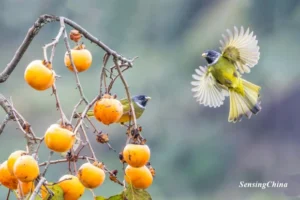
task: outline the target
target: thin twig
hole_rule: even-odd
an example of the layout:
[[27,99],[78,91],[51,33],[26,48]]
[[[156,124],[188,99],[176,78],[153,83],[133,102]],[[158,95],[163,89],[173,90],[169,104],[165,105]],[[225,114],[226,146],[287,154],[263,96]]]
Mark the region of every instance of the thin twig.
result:
[[9,200],[10,195],[11,191],[9,188],[7,195],[6,200]]
[[39,148],[40,148],[41,144],[44,140],[44,138],[43,136],[39,142],[39,144],[38,144],[34,153],[35,155],[35,159],[37,160]]
[[95,153],[92,147],[88,137],[85,130],[83,126],[82,125],[80,126],[86,141],[92,154],[92,159],[93,157],[96,161],[97,159]]
[[115,57],[113,60],[114,60],[115,66],[123,83],[126,93],[129,105],[130,105],[130,120],[132,115],[135,131],[136,129],[137,131],[137,124],[135,112],[134,107],[131,100],[131,96],[130,94],[128,85],[125,79],[119,66],[118,61]]
[[43,184],[44,188],[41,188],[41,190],[45,188],[47,193],[48,195],[49,193],[48,198],[47,200],[51,200],[51,198],[52,198],[54,194],[53,194],[52,190],[51,190],[47,187],[48,185],[49,184],[45,181]]
[[83,101],[83,99],[79,99],[81,100],[75,105],[73,110],[69,121],[70,121],[70,124],[72,124],[72,120],[73,120],[76,113],[77,108],[80,106]]
[[[111,77],[110,75],[111,81],[108,87],[108,92],[109,94],[111,90],[115,81],[116,81],[119,76],[119,74],[117,75],[113,78],[112,77],[112,70],[111,73]],[[131,68],[127,65],[122,65],[127,67],[125,67],[125,68],[121,70],[122,72],[122,73],[128,69]]]
[[[27,134],[31,134],[27,136],[34,141],[38,140],[41,140],[41,138],[36,137],[36,136],[32,128],[18,111],[13,107],[12,102],[10,103],[1,93],[0,96],[0,105],[4,110],[10,118],[11,119],[15,120],[15,121],[19,122],[19,126],[22,131]],[[26,127],[26,128],[24,131],[24,127]],[[28,127],[28,130],[25,130],[27,129]]]
[[42,176],[46,176],[45,175],[50,164],[51,158],[54,152],[52,151],[51,150],[48,158],[48,161],[44,169],[44,173],[43,171]]
[[52,90],[56,100],[56,108],[59,110],[61,118],[62,121],[61,121],[64,126],[65,124],[65,120],[66,118],[61,106],[59,98],[57,92],[56,84],[54,83],[53,82],[52,89]]
[[103,95],[102,92],[102,83],[104,83],[105,87],[105,93],[109,92],[108,91],[106,81],[106,75],[105,73],[106,65],[109,59],[110,55],[106,53],[103,58],[103,62],[100,75],[100,89],[99,93],[101,97]]
[[96,196],[93,190],[94,189],[89,189],[91,192],[93,196],[93,199],[96,199]]
[[56,185],[64,181],[71,180],[72,180],[71,176],[70,178],[66,178],[62,180],[52,183],[48,183],[45,185],[51,186]]
[[[88,118],[90,117],[86,117],[86,119],[90,124],[93,128],[95,130],[93,132],[97,134],[101,132],[100,131],[99,132],[93,122]],[[109,142],[106,142],[107,146],[108,144],[109,150],[113,150],[115,153],[116,151],[111,145]]]
[[38,194],[42,185],[43,185],[46,180],[44,177],[41,177],[41,178],[38,183],[34,190],[32,196],[31,194],[30,200],[34,200],[35,198]]
[[[12,100],[11,101],[11,102],[6,99],[1,93],[0,95],[0,105],[4,110],[10,117],[12,119],[16,121],[19,126],[20,130],[23,132],[25,137],[27,141],[27,147],[29,147],[29,152],[31,155],[34,151],[34,146],[40,138],[37,138],[34,133],[31,127],[22,116],[21,114],[17,112],[13,105]],[[33,140],[34,142],[34,143],[32,142]]]
[[[49,162],[50,166],[52,164],[62,163],[63,162],[68,162],[68,159],[60,159],[58,160],[53,160]],[[40,163],[39,166],[43,166],[47,165],[48,161],[42,163]]]
[[[60,21],[60,29],[57,35],[54,40],[50,43],[46,44],[43,48],[44,59],[47,63],[48,62],[52,63],[53,61],[55,50],[55,48],[57,44],[58,43],[61,36],[62,36],[64,29],[65,31],[64,21],[63,23],[63,18],[61,18]],[[52,51],[51,53],[50,60],[48,60],[47,53],[47,49],[50,47],[52,47]]]
[[[73,165],[75,174],[77,174],[77,170],[76,161],[78,160],[73,160]],[[72,147],[71,152],[74,156],[75,152],[73,148]]]
[[[48,163],[51,165],[51,164],[55,164],[60,163],[67,162],[70,160],[66,158],[64,159],[52,160]],[[80,156],[76,157],[76,159],[84,160],[88,157],[87,156]],[[47,165],[48,161],[44,162],[43,162],[39,164],[40,167],[43,166]],[[90,157],[87,158],[89,158],[89,159],[94,161],[94,159]]]
[[72,67],[75,75],[76,83],[78,89],[82,100],[87,104],[88,104],[88,101],[83,92],[82,86],[81,86],[78,74],[78,71],[76,67],[75,66],[74,61],[72,57],[70,45],[68,39],[67,33],[65,29],[64,31],[64,41],[70,61]]
[[3,131],[6,125],[10,120],[10,116],[7,114],[3,121],[0,123],[0,136]]
[[86,106],[84,110],[81,114],[81,115],[78,120],[75,127],[73,132],[76,134],[83,121],[83,120],[85,117],[89,109],[94,105],[96,101],[100,99],[100,96],[99,95],[97,96]]

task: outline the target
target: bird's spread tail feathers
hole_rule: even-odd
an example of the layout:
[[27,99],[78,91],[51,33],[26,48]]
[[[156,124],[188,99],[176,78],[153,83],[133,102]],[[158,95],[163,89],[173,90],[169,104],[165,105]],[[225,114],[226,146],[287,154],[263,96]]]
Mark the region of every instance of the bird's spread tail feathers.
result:
[[244,95],[241,94],[231,89],[229,90],[230,98],[230,108],[228,120],[230,122],[234,122],[234,123],[241,120],[242,116],[244,116],[244,115],[248,118],[250,118],[252,114],[256,114],[261,110],[259,93],[261,88],[258,86],[243,79],[241,79],[243,85],[244,91]]

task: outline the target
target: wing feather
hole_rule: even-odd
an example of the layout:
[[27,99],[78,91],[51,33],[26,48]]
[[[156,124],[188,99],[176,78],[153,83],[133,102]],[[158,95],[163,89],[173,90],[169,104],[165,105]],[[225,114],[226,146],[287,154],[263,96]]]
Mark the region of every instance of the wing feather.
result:
[[251,33],[249,27],[245,32],[243,27],[241,27],[239,31],[237,27],[234,27],[233,33],[231,30],[227,29],[226,31],[226,35],[222,34],[223,40],[220,40],[221,47],[220,48],[222,55],[234,63],[234,64],[241,74],[250,72],[250,68],[254,67],[258,62],[260,55],[258,43],[254,34],[252,30]]
[[199,69],[195,69],[196,74],[191,75],[196,80],[191,82],[192,86],[195,86],[192,88],[192,92],[194,92],[194,96],[199,103],[205,105],[203,106],[216,107],[220,107],[223,103],[225,96],[228,96],[228,91],[223,87],[219,84],[217,83],[215,79],[209,71],[208,73],[207,67],[204,67],[200,66]]

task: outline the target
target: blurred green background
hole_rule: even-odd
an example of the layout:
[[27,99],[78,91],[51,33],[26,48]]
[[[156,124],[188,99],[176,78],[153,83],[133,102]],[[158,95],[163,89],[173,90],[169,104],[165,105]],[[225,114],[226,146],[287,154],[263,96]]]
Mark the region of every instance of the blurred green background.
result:
[[[47,13],[67,17],[75,21],[112,48],[127,57],[140,56],[135,62],[134,68],[124,73],[132,94],[146,94],[152,97],[143,117],[138,122],[143,128],[143,134],[152,150],[151,163],[156,169],[157,176],[149,190],[154,200],[170,199],[175,200],[221,200],[225,199],[244,200],[270,200],[293,199],[285,196],[281,189],[239,188],[239,181],[251,182],[284,181],[291,175],[300,172],[299,112],[300,92],[299,76],[300,28],[300,1],[296,0],[156,0],[149,1],[143,0],[91,0],[85,1],[79,0],[53,1],[39,0],[1,0],[0,5],[0,55],[1,71],[11,59],[30,27],[39,15]],[[190,81],[195,68],[206,63],[200,55],[205,49],[218,49],[221,35],[228,28],[232,29],[234,25],[239,26],[250,27],[257,36],[261,52],[261,60],[245,78],[250,81],[262,86],[262,111],[256,116],[236,124],[227,123],[229,100],[220,108],[216,109],[199,106],[192,97]],[[60,113],[55,109],[55,101],[50,90],[39,92],[32,89],[25,82],[23,76],[26,65],[34,59],[42,59],[42,46],[56,36],[60,23],[53,23],[45,26],[34,40],[17,67],[8,80],[0,85],[0,92],[7,97],[12,97],[15,106],[31,124],[38,135],[42,136],[49,125],[57,121]],[[64,66],[63,59],[65,48],[62,40],[57,47],[53,65],[55,71],[63,77],[57,81],[58,92],[64,110],[69,117],[74,106],[80,100],[73,74]],[[80,79],[86,95],[90,101],[98,93],[100,68],[104,51],[84,39],[87,48],[93,53],[93,65],[88,71],[80,74]],[[25,142],[15,123],[10,122],[0,137],[0,162],[4,161],[12,151],[24,148]],[[122,170],[117,153],[108,150],[107,146],[96,142],[93,133],[89,131],[90,139],[99,159],[106,163],[108,168]],[[122,150],[126,141],[124,128],[114,125],[107,127],[97,122],[97,128],[109,133],[111,144],[118,152]],[[47,175],[48,181],[56,181],[67,172],[67,163],[50,166]],[[97,195],[109,196],[119,192],[123,189],[107,179],[103,186],[96,190]],[[122,84],[118,81],[112,91],[120,97],[126,96]],[[46,160],[49,152],[43,144],[39,156],[41,162]],[[299,190],[300,186],[299,181],[289,182],[289,189]],[[7,190],[0,186],[0,198],[5,199]],[[91,194],[87,189],[82,200],[91,199]],[[6,115],[0,108],[0,121]]]

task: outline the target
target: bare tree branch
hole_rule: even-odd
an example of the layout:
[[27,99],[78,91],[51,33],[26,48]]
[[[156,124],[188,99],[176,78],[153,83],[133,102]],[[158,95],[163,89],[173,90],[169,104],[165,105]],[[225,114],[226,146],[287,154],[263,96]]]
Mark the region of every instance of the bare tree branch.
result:
[[[17,65],[34,38],[45,24],[53,22],[60,22],[61,18],[57,16],[45,14],[46,15],[41,15],[34,24],[28,31],[23,41],[17,50],[11,61],[10,61],[4,69],[0,74],[0,83],[6,81]],[[63,18],[65,23],[77,30],[87,39],[94,43],[101,48],[110,55],[111,55],[118,60],[120,60],[126,63],[130,66],[132,66],[132,60],[130,60],[122,56],[115,51],[111,49],[105,44],[97,38],[91,34],[79,25],[73,21],[67,18]]]
[[34,38],[39,32],[42,27],[46,24],[57,20],[53,17],[55,16],[47,15],[41,15],[34,24],[28,31],[23,41],[17,50],[11,61],[7,64],[6,68],[0,73],[0,83],[6,81],[17,65],[26,51],[29,46]]

